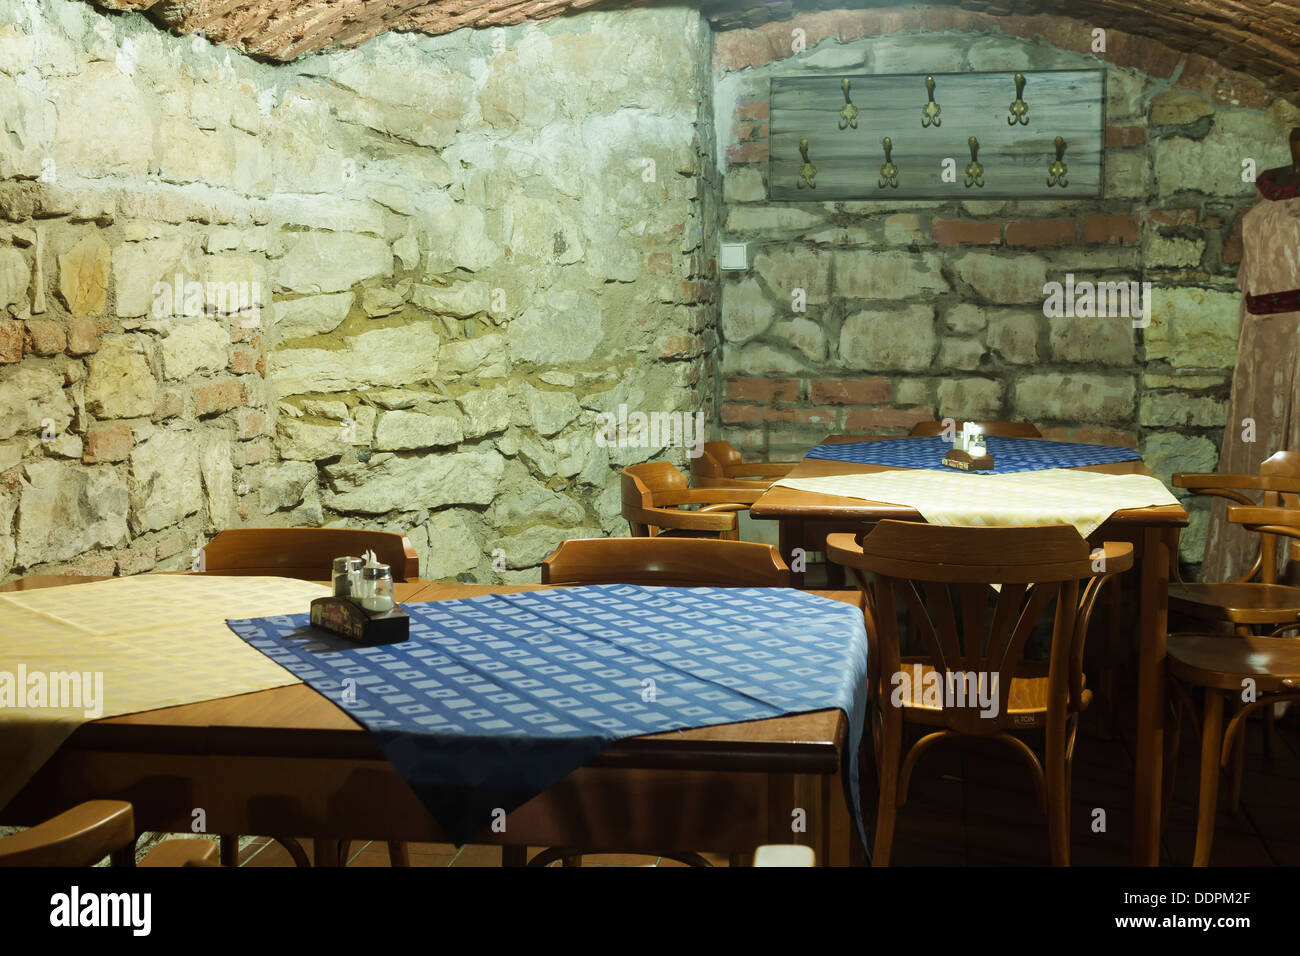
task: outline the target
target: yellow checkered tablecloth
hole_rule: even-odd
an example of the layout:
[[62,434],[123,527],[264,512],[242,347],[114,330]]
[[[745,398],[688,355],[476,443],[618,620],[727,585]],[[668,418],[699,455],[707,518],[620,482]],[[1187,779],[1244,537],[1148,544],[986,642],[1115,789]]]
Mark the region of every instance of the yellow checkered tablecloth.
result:
[[904,469],[871,473],[779,480],[774,484],[817,493],[869,500],[915,508],[928,523],[958,526],[1017,526],[1064,523],[1072,525],[1086,538],[1118,510],[1177,504],[1177,500],[1159,480],[1146,475],[1112,475],[1068,469],[1053,469],[997,475]]
[[[54,588],[0,593],[0,808],[9,801],[79,725],[89,720],[226,697],[297,683],[299,679],[248,645],[227,628],[226,619],[305,613],[311,600],[330,592],[322,585],[287,578],[168,575],[150,574]],[[83,698],[69,697],[66,680],[48,675],[90,675],[73,683]],[[35,696],[41,683],[48,687],[44,701]],[[49,706],[74,701],[78,706]]]

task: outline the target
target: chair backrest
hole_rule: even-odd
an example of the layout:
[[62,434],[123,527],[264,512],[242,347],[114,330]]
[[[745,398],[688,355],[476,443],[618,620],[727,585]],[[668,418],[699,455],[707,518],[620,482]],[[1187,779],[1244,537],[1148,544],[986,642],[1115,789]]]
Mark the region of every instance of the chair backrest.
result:
[[687,477],[669,462],[648,462],[624,468],[621,477],[622,510],[623,516],[628,522],[633,536],[644,537],[656,533],[660,526],[656,522],[654,493],[685,490],[687,486]]
[[0,866],[43,866],[88,867],[111,855],[118,861],[127,846],[133,847],[136,836],[132,804],[117,800],[95,800],[82,803],[53,818],[12,836],[0,840]]
[[1082,652],[1092,608],[1102,581],[1132,565],[1132,545],[1108,543],[1095,553],[1073,527],[1066,525],[1023,527],[953,527],[884,520],[866,535],[834,534],[827,537],[827,557],[852,569],[863,594],[870,649],[880,666],[871,668],[882,700],[891,696],[891,683],[912,679],[903,668],[896,601],[899,597],[925,642],[927,661],[939,675],[940,686],[957,701],[946,700],[943,710],[945,726],[960,733],[990,735],[1016,726],[1008,710],[1009,693],[1026,641],[1054,598],[1056,603],[1049,668],[1049,707],[1078,709],[1083,691]]
[[411,543],[405,535],[390,532],[333,528],[246,528],[223,530],[204,547],[201,566],[203,573],[222,575],[263,575],[288,577],[314,581],[330,581],[333,558],[348,555],[360,556],[366,551],[373,551],[379,562],[390,565],[394,581],[400,582],[419,579],[419,559]]
[[[1233,502],[1247,509],[1258,506],[1247,492],[1259,492],[1262,507],[1300,507],[1300,452],[1285,450],[1276,453],[1262,463],[1258,476],[1227,473],[1175,473],[1170,480],[1172,485]],[[1236,581],[1240,582],[1251,581],[1257,577],[1261,583],[1277,583],[1279,572],[1277,536],[1266,531],[1260,533],[1258,546],[1251,565]],[[1299,542],[1293,542],[1291,557],[1300,561]]]
[[[976,422],[985,436],[1012,438],[1041,438],[1041,433],[1035,425],[1026,422],[982,421]],[[944,421],[918,422],[909,432],[909,437],[931,437],[941,435],[944,429]],[[955,429],[960,429],[963,423],[959,421],[955,423]]]
[[[1271,456],[1260,465],[1260,476],[1286,478],[1300,478],[1300,451],[1282,450]],[[1279,580],[1280,569],[1278,565],[1276,538],[1262,533],[1260,542],[1261,568],[1261,579],[1271,584]],[[1263,501],[1265,505],[1276,505],[1293,509],[1300,508],[1300,494],[1281,492],[1266,492]],[[1291,541],[1289,545],[1289,560],[1300,562],[1300,541]],[[1273,558],[1270,569],[1262,560],[1265,554]],[[1264,574],[1270,575],[1265,579]]]
[[698,457],[692,458],[690,464],[692,477],[698,486],[709,480],[724,479],[728,477],[728,466],[739,464],[743,461],[739,451],[725,441],[720,440],[704,443],[702,452]]
[[651,537],[631,538],[575,539],[564,541],[542,565],[542,583],[575,585],[613,583],[690,587],[789,587],[790,572],[776,548],[770,545],[718,539]]

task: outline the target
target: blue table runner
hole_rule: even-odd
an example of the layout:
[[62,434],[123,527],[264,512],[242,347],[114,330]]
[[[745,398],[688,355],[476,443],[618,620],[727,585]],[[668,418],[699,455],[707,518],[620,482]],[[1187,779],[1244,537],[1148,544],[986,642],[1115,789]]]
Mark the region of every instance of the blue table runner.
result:
[[[1059,468],[1071,468],[1135,460],[1141,457],[1135,450],[1122,447],[991,436],[985,438],[988,452],[994,458],[995,466],[989,475]],[[940,462],[953,443],[942,436],[821,444],[809,451],[805,457],[856,463],[930,470],[946,470]]]
[[846,796],[863,849],[867,849],[858,796],[858,750],[866,713],[866,636],[861,611],[855,606],[790,589],[689,588],[600,585],[402,605],[411,617],[410,641],[366,648],[308,624],[308,614],[228,621],[232,631],[335,703],[372,732],[391,763],[455,843],[463,843],[544,790],[621,739],[657,732],[776,717],[838,707],[848,715],[850,732],[842,775]]

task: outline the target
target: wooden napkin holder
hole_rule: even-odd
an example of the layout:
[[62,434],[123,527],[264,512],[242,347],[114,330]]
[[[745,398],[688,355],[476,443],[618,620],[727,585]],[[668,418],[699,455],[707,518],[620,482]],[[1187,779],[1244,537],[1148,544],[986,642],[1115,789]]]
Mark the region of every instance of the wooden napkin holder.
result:
[[976,457],[965,451],[954,447],[948,451],[940,463],[946,467],[964,471],[992,471],[995,466],[993,457],[987,454]]
[[409,640],[409,617],[399,604],[384,612],[368,612],[347,597],[326,596],[312,600],[310,606],[310,621],[312,625],[338,634],[358,644],[370,646],[403,642]]

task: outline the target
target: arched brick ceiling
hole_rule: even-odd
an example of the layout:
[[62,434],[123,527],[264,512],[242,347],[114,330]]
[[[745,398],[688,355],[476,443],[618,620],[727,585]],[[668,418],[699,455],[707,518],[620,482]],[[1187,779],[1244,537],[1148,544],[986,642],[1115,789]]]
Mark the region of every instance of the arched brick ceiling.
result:
[[[389,29],[442,35],[464,27],[492,27],[544,19],[597,6],[602,9],[652,5],[659,0],[337,0],[93,0],[107,9],[144,11],[156,21],[184,34],[202,30],[208,37],[254,55],[281,60],[334,46],[353,46]],[[1290,99],[1300,102],[1300,0],[990,0],[986,2],[939,0],[930,7],[958,7],[980,21],[1057,13],[1096,26],[1156,39],[1180,51],[1203,56],[1223,66],[1249,74]],[[893,13],[920,13],[926,6],[893,2],[811,0],[697,0],[717,28],[752,27],[826,9],[847,8]]]

